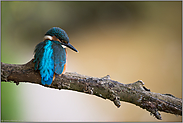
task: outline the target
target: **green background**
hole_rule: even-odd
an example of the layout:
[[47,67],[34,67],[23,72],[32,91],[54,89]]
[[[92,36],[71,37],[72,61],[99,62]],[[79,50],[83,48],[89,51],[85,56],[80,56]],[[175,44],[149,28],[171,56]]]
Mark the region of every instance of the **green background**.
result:
[[[137,81],[139,79],[144,81],[146,87],[151,89],[152,92],[163,93],[169,93],[180,98],[182,97],[181,66],[181,54],[182,38],[181,40],[182,5],[182,1],[170,2],[65,2],[61,1],[57,2],[33,2],[1,1],[1,62],[15,64],[22,64],[26,63],[33,58],[33,52],[36,45],[43,40],[44,33],[53,26],[57,26],[63,28],[69,36],[71,44],[79,50],[79,54],[67,49],[68,55],[67,72],[77,72],[81,74],[97,77],[101,77],[106,75],[110,75],[112,80],[116,80],[125,84]],[[21,121],[25,122],[32,121],[48,121],[52,122],[57,121],[109,121],[114,122],[137,121],[149,121],[154,122],[158,120],[151,116],[149,112],[129,103],[123,102],[120,108],[116,108],[111,101],[102,99],[94,96],[72,91],[64,90],[59,91],[57,90],[45,88],[39,85],[25,83],[21,83],[17,86],[13,83],[1,82],[1,121]],[[164,121],[181,121],[183,117],[160,112]]]

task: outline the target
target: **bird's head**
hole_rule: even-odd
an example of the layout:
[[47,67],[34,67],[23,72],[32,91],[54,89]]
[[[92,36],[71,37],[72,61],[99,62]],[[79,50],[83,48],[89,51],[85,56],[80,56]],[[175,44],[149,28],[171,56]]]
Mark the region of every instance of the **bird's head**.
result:
[[62,45],[63,48],[66,48],[67,47],[75,51],[75,52],[79,52],[69,43],[69,38],[66,32],[62,29],[58,27],[53,27],[47,31],[44,37],[44,40],[49,39],[50,40],[59,41]]

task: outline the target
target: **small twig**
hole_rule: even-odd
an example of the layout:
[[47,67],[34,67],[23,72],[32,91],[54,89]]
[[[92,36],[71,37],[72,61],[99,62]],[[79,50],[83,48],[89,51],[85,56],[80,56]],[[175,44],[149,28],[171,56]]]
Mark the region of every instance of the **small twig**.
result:
[[177,115],[181,115],[182,117],[182,99],[176,97],[170,94],[161,94],[152,92],[144,86],[144,83],[140,80],[131,84],[123,84],[113,80],[111,80],[109,75],[106,76],[101,78],[97,78],[88,76],[81,75],[76,73],[70,73],[66,72],[66,73],[56,77],[56,78],[51,85],[52,86],[42,85],[41,82],[41,78],[39,72],[34,70],[34,64],[31,59],[31,61],[26,64],[20,65],[10,64],[6,64],[1,62],[1,81],[12,81],[16,83],[17,86],[20,82],[27,82],[32,83],[39,84],[46,87],[57,89],[65,89],[77,91],[98,96],[104,99],[108,99],[114,102],[114,104],[118,107],[122,106],[121,105],[120,101],[122,101],[129,102],[149,111],[152,114],[158,119],[160,120],[162,119],[160,113],[157,111],[161,111]]

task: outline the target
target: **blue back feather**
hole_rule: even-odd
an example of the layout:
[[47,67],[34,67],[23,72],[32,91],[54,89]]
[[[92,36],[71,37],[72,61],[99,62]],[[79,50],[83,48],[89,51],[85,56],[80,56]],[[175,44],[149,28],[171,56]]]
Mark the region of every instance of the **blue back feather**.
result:
[[64,66],[66,62],[66,53],[65,49],[61,46],[60,42],[56,41],[45,40],[45,41],[38,44],[35,49],[34,61],[35,63],[35,70],[39,70],[40,72],[41,78],[41,82],[44,86],[45,84],[50,85],[52,82],[54,73],[61,74],[63,72]]

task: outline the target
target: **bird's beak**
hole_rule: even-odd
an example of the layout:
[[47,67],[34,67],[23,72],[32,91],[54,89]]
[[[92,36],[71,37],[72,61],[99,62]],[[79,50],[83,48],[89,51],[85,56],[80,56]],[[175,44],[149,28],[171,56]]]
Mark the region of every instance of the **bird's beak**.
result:
[[71,49],[76,52],[78,52],[70,43],[66,44],[67,43],[62,43],[63,45]]

